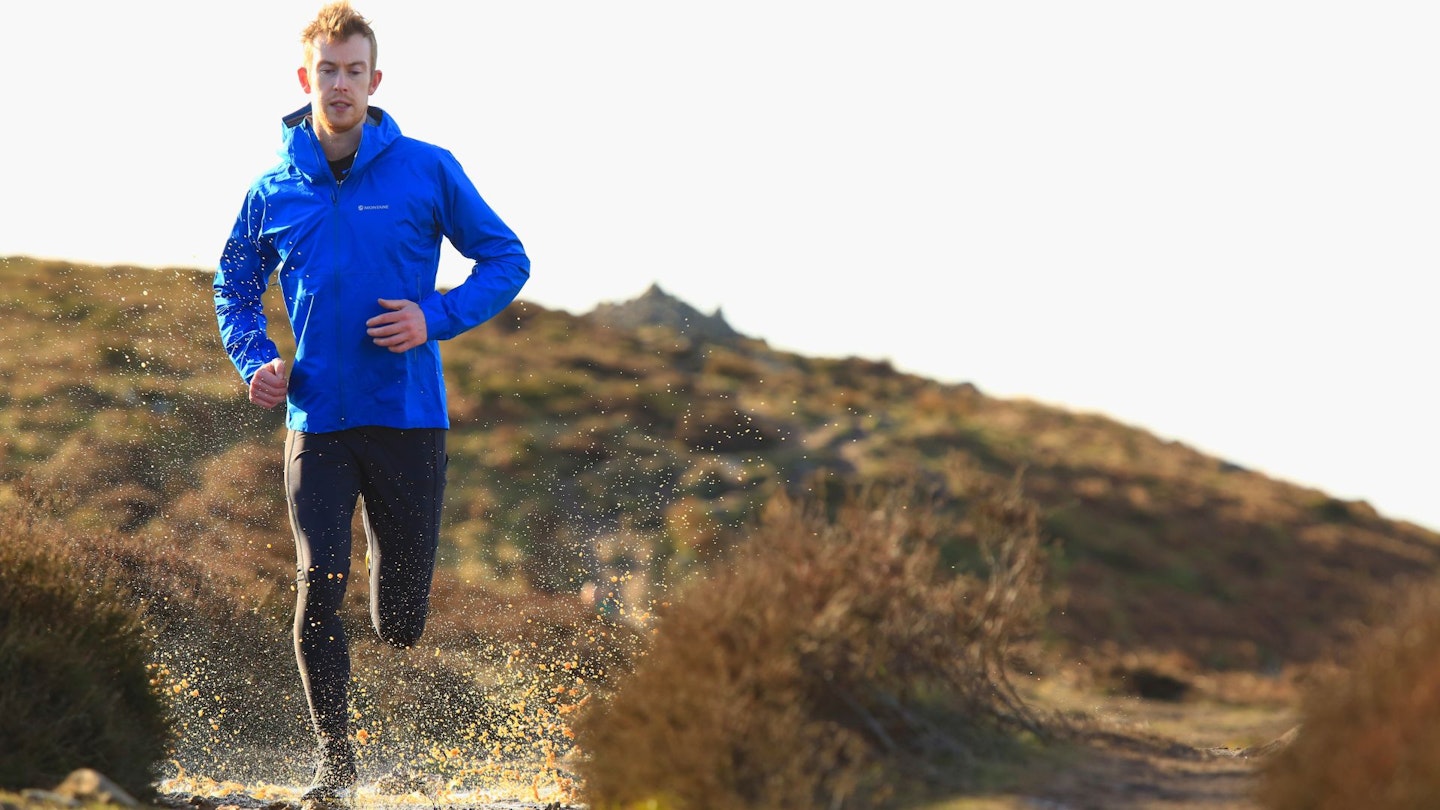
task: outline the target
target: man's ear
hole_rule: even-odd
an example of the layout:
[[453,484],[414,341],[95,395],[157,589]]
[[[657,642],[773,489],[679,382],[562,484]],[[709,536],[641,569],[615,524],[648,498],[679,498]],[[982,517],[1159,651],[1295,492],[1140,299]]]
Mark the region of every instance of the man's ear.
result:
[[372,76],[369,88],[369,94],[373,94],[380,84],[382,77],[382,73],[379,69],[372,71]]
[[[308,74],[308,70],[304,65],[296,69],[300,85],[305,93],[308,95],[311,93],[311,86]],[[379,83],[377,78],[376,83]]]

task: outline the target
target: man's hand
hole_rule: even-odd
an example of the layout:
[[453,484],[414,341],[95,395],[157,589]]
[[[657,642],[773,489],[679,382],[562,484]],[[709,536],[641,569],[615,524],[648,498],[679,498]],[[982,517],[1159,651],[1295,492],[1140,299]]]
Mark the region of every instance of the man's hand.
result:
[[277,358],[259,369],[252,377],[249,387],[249,401],[266,409],[270,409],[286,400],[288,384],[284,369],[284,360]]
[[367,332],[375,344],[395,353],[400,353],[423,344],[427,341],[427,328],[423,311],[416,302],[407,300],[377,299],[380,305],[389,310],[366,321]]

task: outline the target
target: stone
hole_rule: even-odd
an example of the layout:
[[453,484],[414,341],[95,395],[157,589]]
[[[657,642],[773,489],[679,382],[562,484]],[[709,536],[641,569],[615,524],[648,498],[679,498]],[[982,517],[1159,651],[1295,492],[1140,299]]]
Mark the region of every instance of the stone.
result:
[[55,792],[37,789],[26,789],[21,792],[21,796],[28,802],[34,802],[54,805],[62,807],[78,807],[80,803],[73,798],[59,794]]
[[57,794],[82,803],[95,802],[120,805],[126,807],[138,807],[140,803],[126,791],[107,777],[95,770],[86,768],[72,771],[54,791]]

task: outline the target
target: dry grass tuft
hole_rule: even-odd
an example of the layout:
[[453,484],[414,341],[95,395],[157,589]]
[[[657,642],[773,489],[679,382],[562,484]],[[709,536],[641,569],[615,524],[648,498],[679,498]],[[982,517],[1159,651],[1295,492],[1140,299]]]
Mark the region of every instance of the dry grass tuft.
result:
[[1267,765],[1259,797],[1265,806],[1276,808],[1311,808],[1318,810],[1365,807],[1374,810],[1433,807],[1440,792],[1440,585],[1429,585],[1404,593],[1392,624],[1374,628],[1352,652],[1348,664],[1317,678],[1302,700],[1303,725],[1294,742]]
[[1029,630],[1041,612],[1041,552],[1033,508],[1014,489],[992,491],[973,504],[970,519],[980,530],[987,570],[980,575],[957,575],[938,564],[936,548],[960,524],[924,498],[895,494],[862,494],[825,509],[778,497],[769,503],[757,528],[729,565],[697,584],[662,618],[652,648],[609,699],[592,704],[575,724],[586,796],[596,809],[638,806],[729,808],[836,806],[838,802],[883,803],[886,784],[909,783],[954,789],[980,760],[1002,729],[1040,728],[1005,680],[1003,661],[1012,638]]

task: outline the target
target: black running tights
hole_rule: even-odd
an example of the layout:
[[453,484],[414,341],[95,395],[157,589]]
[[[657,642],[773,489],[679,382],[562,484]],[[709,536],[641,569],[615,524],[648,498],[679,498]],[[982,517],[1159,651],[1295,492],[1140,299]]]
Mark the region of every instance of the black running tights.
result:
[[351,527],[357,500],[361,506],[368,547],[371,622],[382,640],[400,649],[417,645],[424,629],[437,548],[446,469],[445,430],[363,427],[328,433],[289,432],[286,443],[285,484],[297,555],[297,602],[294,627],[296,655],[314,726],[322,745],[342,744],[348,737],[348,690],[350,663],[347,640],[339,613],[350,575]]

